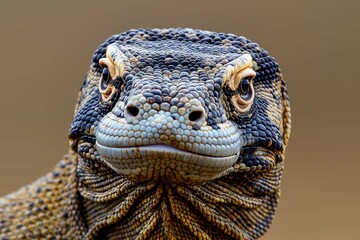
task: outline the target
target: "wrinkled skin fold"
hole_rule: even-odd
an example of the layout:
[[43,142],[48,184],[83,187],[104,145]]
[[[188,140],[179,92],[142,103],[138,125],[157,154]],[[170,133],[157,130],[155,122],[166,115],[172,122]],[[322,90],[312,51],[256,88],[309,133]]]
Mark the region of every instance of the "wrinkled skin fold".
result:
[[109,37],[94,53],[91,66],[80,91],[73,122],[69,132],[71,150],[59,164],[52,173],[10,195],[0,199],[0,236],[4,238],[119,239],[256,239],[263,235],[271,224],[279,198],[280,185],[286,146],[289,138],[291,121],[289,99],[279,67],[274,58],[256,44],[245,38],[234,35],[189,29],[136,29]]

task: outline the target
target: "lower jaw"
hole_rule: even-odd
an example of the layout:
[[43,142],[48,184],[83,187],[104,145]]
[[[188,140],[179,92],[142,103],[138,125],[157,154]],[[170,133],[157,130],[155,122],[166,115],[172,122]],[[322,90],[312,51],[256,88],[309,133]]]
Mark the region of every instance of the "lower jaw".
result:
[[100,155],[103,162],[116,172],[126,177],[135,183],[163,180],[181,184],[197,184],[213,180],[222,176],[235,164],[239,156],[239,152],[235,155],[224,157],[216,157],[201,155],[184,151],[171,147],[163,145],[158,145],[124,148],[117,148],[107,147],[96,143],[97,150]]

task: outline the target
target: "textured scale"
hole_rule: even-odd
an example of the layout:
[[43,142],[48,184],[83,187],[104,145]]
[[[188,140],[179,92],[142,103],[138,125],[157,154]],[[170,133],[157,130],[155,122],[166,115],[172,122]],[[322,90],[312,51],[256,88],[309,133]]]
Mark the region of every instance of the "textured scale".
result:
[[[290,133],[290,111],[289,98],[277,62],[264,50],[246,38],[228,34],[188,29],[136,29],[113,36],[100,45],[93,55],[92,64],[81,89],[75,111],[75,116],[69,132],[71,150],[52,172],[33,183],[0,199],[0,239],[225,239],[256,239],[264,234],[272,221],[278,201],[285,149]],[[248,77],[239,89],[238,76]]]

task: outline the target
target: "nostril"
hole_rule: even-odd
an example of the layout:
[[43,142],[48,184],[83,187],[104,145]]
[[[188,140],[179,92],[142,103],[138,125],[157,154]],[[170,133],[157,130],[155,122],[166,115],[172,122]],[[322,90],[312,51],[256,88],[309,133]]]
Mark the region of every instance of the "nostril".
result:
[[194,111],[190,113],[189,116],[189,120],[192,121],[199,121],[203,116],[203,112],[201,111]]
[[126,109],[126,113],[130,116],[135,117],[139,114],[139,109],[135,106],[128,106]]

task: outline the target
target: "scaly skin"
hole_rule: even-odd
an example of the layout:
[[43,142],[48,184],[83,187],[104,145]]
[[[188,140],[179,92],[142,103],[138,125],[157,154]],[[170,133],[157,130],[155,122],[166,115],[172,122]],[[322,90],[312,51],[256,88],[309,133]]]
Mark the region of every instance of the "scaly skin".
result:
[[138,29],[112,36],[101,45],[94,54],[91,66],[80,92],[73,122],[70,129],[71,150],[52,172],[18,191],[0,199],[0,239],[257,239],[267,230],[272,220],[278,201],[285,149],[290,133],[290,113],[289,100],[281,73],[275,60],[256,44],[243,37],[227,34],[188,29]]

